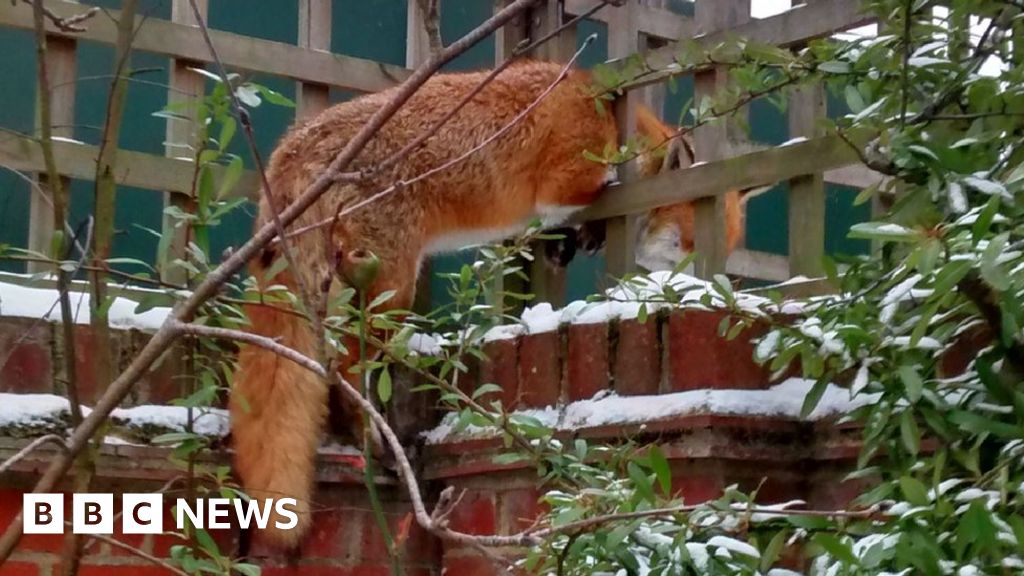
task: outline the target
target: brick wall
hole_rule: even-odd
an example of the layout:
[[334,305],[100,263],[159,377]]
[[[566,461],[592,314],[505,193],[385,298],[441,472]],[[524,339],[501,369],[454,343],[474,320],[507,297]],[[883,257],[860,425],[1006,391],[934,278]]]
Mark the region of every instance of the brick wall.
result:
[[[502,399],[509,408],[528,408],[585,399],[608,388],[623,396],[660,394],[701,389],[761,389],[770,386],[767,373],[751,360],[753,349],[750,339],[764,328],[754,327],[730,342],[716,336],[723,314],[714,310],[652,315],[645,324],[632,319],[607,323],[562,325],[559,330],[488,342],[488,360],[475,364],[468,382],[494,382],[502,388]],[[840,482],[858,452],[857,430],[776,417],[746,417],[715,414],[691,414],[674,418],[598,427],[577,431],[586,438],[610,438],[623,435],[660,442],[673,467],[673,490],[693,503],[716,497],[730,483],[750,490],[765,481],[759,493],[765,503],[801,498],[816,508],[842,507],[856,488]],[[471,439],[415,447],[428,496],[450,485],[466,489],[468,494],[452,516],[453,528],[479,534],[509,533],[528,525],[539,513],[536,472],[516,465],[495,466],[493,456],[501,447],[495,440]],[[321,462],[318,510],[312,533],[295,559],[257,548],[253,551],[265,574],[305,574],[343,576],[387,574],[386,555],[358,476],[348,460],[323,454]],[[53,377],[59,362],[51,350],[58,333],[53,325],[18,318],[0,320],[0,366],[0,392],[60,392]],[[148,491],[178,473],[162,447],[104,446],[96,491]],[[404,562],[410,575],[491,574],[493,568],[473,550],[440,543],[413,525],[404,544]],[[429,398],[407,396],[404,391],[416,383],[407,375],[396,376],[396,399],[389,413],[411,443],[420,431],[435,424],[438,417]],[[56,575],[60,541],[58,537],[25,537],[12,561],[0,569],[0,574]],[[84,560],[83,574],[159,574],[163,571],[106,543],[94,542]],[[40,452],[0,478],[0,526],[5,526],[21,505],[21,495],[44,465],[48,454]],[[161,403],[178,395],[172,362],[164,363],[137,388],[131,403]],[[381,485],[391,525],[408,520],[408,506],[398,485]],[[165,557],[174,541],[169,536],[119,536],[157,557]],[[148,336],[137,332],[116,332],[112,344],[120,360],[126,361]],[[25,440],[0,440],[0,460],[17,449]],[[236,531],[224,531],[216,537],[229,550],[237,541]],[[227,463],[227,454],[213,453],[210,463]],[[84,339],[89,337],[87,326],[77,328]],[[94,386],[85,397],[95,397]]]

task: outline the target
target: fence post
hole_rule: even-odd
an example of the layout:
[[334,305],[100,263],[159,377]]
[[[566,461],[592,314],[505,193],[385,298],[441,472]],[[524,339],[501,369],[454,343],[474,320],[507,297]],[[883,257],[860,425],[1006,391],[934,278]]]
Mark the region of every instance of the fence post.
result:
[[[331,51],[331,41],[332,5],[331,0],[300,0],[298,4],[298,46],[310,50]],[[329,107],[329,89],[328,85],[305,82],[297,82],[296,120],[307,118]]]
[[[170,65],[168,102],[195,101],[205,94],[204,77],[187,68],[203,68],[203,63],[182,59],[173,59]],[[171,236],[167,252],[161,264],[161,280],[183,285],[187,279],[186,271],[181,268],[172,268],[169,264],[177,259],[184,259],[187,253],[188,234],[185,226],[175,227],[176,220],[164,214],[162,234]],[[194,126],[187,122],[168,120],[166,126],[166,140],[165,155],[173,157],[180,157],[189,153],[173,145],[196,145]],[[188,0],[172,0],[171,11],[171,21],[194,26],[198,26]],[[192,212],[193,200],[188,191],[170,190],[164,192],[164,206],[174,205],[186,212]],[[196,0],[201,15],[205,18],[208,13],[208,0]],[[180,112],[190,118],[195,118],[195,108],[191,106]]]
[[[534,260],[529,264],[530,292],[534,294],[536,301],[548,302],[557,307],[565,305],[567,277],[566,269],[551,267],[544,258],[545,244],[559,240],[537,241],[533,247]],[[560,0],[548,0],[530,11],[527,30],[532,41],[556,29],[564,20],[564,3]],[[576,29],[565,29],[556,37],[536,49],[532,56],[545,61],[565,62],[576,50]]]
[[[712,198],[700,199],[694,203],[694,248],[697,255],[695,262],[695,274],[702,278],[709,278],[715,274],[724,273],[727,259],[725,207],[725,200],[723,194]],[[729,28],[750,20],[750,0],[697,0],[695,8],[695,17],[698,32],[708,34]],[[713,161],[729,157],[732,140],[738,139],[736,123],[727,120],[702,126],[694,131],[695,154],[698,161]],[[695,75],[695,101],[713,96],[728,83],[728,71],[716,68]]]
[[[617,278],[636,269],[637,215],[627,215],[607,219],[606,224],[606,269],[608,274]],[[634,0],[614,10],[609,19],[608,28],[608,49],[610,58],[624,58],[634,53],[641,48],[641,41],[637,26],[637,10],[639,6]],[[626,142],[635,131],[635,108],[641,97],[639,92],[627,92],[615,100],[614,110],[619,130],[621,142]],[[619,180],[624,183],[636,177],[636,163],[631,161],[619,167]]]
[[[789,240],[789,276],[802,275],[813,278],[823,275],[823,266],[825,231],[825,187],[823,174],[819,172],[798,177],[789,181],[790,186],[788,208]],[[826,115],[826,102],[823,86],[817,85],[797,88],[790,95],[788,109],[789,138],[803,137],[812,138],[821,134],[816,122]]]
[[[77,40],[51,35],[47,35],[46,63],[50,90],[50,107],[52,135],[71,138],[74,132],[74,112],[77,63],[76,56]],[[57,225],[63,227],[63,223],[54,223],[54,216],[52,191],[46,183],[48,176],[41,173],[37,176],[39,190],[30,189],[30,209],[27,247],[30,250],[51,256],[53,234]],[[53,267],[41,262],[27,262],[28,273],[36,273],[49,270]],[[62,189],[67,193],[70,181],[67,177],[61,177]],[[40,124],[37,104],[36,126],[38,131]],[[65,210],[71,210],[69,204]],[[61,255],[52,255],[58,259]]]

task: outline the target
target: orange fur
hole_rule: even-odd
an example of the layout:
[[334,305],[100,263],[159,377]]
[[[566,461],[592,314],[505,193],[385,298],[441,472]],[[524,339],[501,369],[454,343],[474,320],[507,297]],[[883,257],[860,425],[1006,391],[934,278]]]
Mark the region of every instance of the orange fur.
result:
[[[285,270],[272,279],[262,277],[276,254],[268,254],[252,267],[262,285],[273,283],[296,288],[298,275],[306,286],[319,287],[326,281],[339,283],[332,263],[359,249],[373,251],[381,260],[381,269],[368,294],[369,299],[386,290],[397,290],[387,307],[408,308],[412,301],[420,262],[428,253],[501,238],[522,229],[537,216],[552,224],[593,201],[605,183],[607,168],[584,157],[584,150],[600,153],[618,138],[610,109],[599,115],[588,92],[589,75],[574,71],[509,132],[453,168],[394,192],[343,218],[329,236],[318,232],[303,234],[293,241],[297,270]],[[301,502],[299,527],[288,532],[269,528],[261,535],[267,543],[295,547],[308,529],[316,454],[326,417],[327,385],[299,366],[261,349],[242,345],[230,406],[237,472],[246,491],[255,498],[290,496]],[[297,228],[331,217],[339,203],[353,204],[400,180],[407,180],[464,153],[514,119],[558,76],[562,65],[532,62],[512,65],[403,162],[356,185],[337,184],[294,224]],[[346,143],[395,92],[390,90],[337,105],[289,131],[273,154],[268,165],[268,178],[279,206],[291,202],[323,171]],[[436,122],[485,77],[486,72],[439,75],[429,80],[382,129],[362,152],[351,169],[375,166]],[[248,310],[253,332],[279,338],[281,343],[315,358],[316,342],[309,326],[296,315],[253,305]],[[361,413],[349,406],[347,410],[354,431],[362,430]],[[272,217],[265,200],[261,201],[257,227]],[[345,375],[353,360],[341,358],[339,372]]]

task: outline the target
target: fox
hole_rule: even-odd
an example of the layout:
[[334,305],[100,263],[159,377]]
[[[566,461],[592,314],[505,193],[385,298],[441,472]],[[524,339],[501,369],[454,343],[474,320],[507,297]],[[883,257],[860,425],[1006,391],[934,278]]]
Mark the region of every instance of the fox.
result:
[[[618,132],[609,101],[594,98],[590,73],[573,68],[560,82],[562,64],[526,60],[509,66],[469,100],[453,117],[402,161],[377,172],[373,169],[433,125],[483,81],[487,71],[438,74],[428,80],[383,126],[349,168],[366,176],[355,182],[338,181],[289,228],[293,231],[308,229],[333,218],[339,208],[369,202],[317,232],[297,234],[269,248],[249,265],[261,290],[280,284],[297,293],[298,287],[327,287],[335,293],[345,285],[345,264],[372,252],[379,260],[379,271],[365,289],[368,301],[389,290],[394,295],[377,310],[407,310],[412,305],[421,264],[430,255],[508,238],[537,220],[550,229],[593,202],[615,176],[606,164],[588,159],[584,152],[600,152],[618,144]],[[269,546],[295,550],[310,527],[317,450],[325,433],[332,396],[326,383],[303,367],[262,348],[241,343],[229,402],[235,473],[247,495],[256,500],[294,498],[299,522],[292,530],[278,529],[275,516],[255,536]],[[275,206],[287,206],[315,180],[370,117],[396,94],[393,88],[340,103],[294,125],[280,140],[265,169],[270,194],[261,193],[256,228],[273,220]],[[294,310],[254,303],[245,306],[250,332],[265,336],[315,359],[320,339],[308,322]],[[692,209],[657,210],[649,219],[658,243],[675,226],[682,246],[692,246]],[[651,141],[666,146],[675,131],[646,110],[638,116],[637,129]],[[355,439],[361,438],[365,419],[359,407],[342,401],[342,413]],[[347,379],[356,360],[353,353],[336,359],[337,373]],[[292,251],[294,267],[275,266],[285,248]],[[446,163],[465,157],[447,169],[416,181],[417,176]],[[642,155],[642,169],[649,171],[661,161]],[[383,196],[377,193],[396,182],[410,182]],[[485,145],[480,145],[508,125],[512,127]],[[356,341],[342,341],[345,350],[356,350]]]

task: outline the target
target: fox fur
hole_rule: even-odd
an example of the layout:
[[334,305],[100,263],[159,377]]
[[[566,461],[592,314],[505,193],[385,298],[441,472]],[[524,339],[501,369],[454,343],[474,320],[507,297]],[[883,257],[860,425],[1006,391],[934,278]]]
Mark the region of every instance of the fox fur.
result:
[[[250,266],[261,287],[283,285],[296,292],[300,284],[315,289],[329,283],[337,290],[341,282],[336,266],[360,251],[371,251],[380,259],[380,271],[367,293],[369,300],[388,289],[396,292],[384,307],[407,310],[412,304],[420,264],[426,255],[502,239],[524,229],[534,218],[552,226],[593,201],[608,181],[608,168],[585,158],[584,151],[599,153],[617,142],[617,129],[609,106],[599,111],[590,92],[591,80],[586,71],[573,71],[508,132],[448,170],[401,188],[340,219],[333,230],[304,233],[289,240],[296,266],[266,278],[280,251],[272,248]],[[294,549],[309,529],[316,458],[328,413],[328,387],[323,381],[291,361],[257,347],[242,344],[230,402],[235,470],[245,491],[254,499],[290,497],[298,501],[299,526],[289,531],[274,528],[275,514],[257,537],[269,545]],[[444,126],[403,161],[356,184],[338,183],[292,225],[293,230],[332,218],[339,206],[352,205],[399,181],[406,181],[469,151],[525,111],[562,71],[559,63],[526,62],[514,64],[492,81]],[[375,112],[395,94],[392,89],[333,106],[286,133],[269,160],[267,175],[276,204],[284,207],[304,191]],[[367,145],[349,170],[370,169],[431,127],[483,79],[487,72],[440,74],[428,80]],[[274,307],[251,305],[246,308],[252,332],[269,337],[310,357],[317,356],[317,339],[302,316]],[[692,250],[693,209],[688,205],[659,209],[651,215],[649,228],[657,233],[678,229],[679,245]],[[674,132],[644,109],[638,117],[638,130],[654,143],[663,146]],[[346,406],[345,415],[358,439],[364,420],[358,407]],[[257,228],[273,218],[266,194],[261,195]],[[656,172],[662,163],[643,156],[641,162],[643,172]],[[346,376],[355,359],[340,358],[338,372]],[[731,247],[738,232],[738,222],[729,221]],[[342,342],[348,350],[355,350],[355,342]]]

